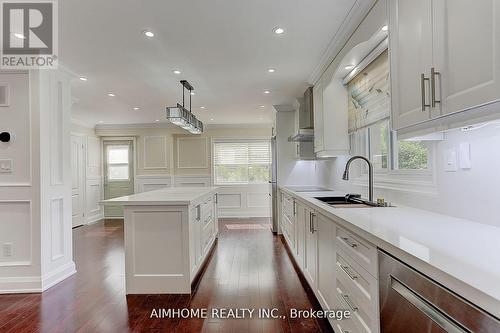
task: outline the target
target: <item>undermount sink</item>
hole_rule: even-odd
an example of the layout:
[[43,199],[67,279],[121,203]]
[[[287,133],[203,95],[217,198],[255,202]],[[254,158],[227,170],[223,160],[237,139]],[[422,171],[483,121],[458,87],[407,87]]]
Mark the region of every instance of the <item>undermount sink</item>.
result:
[[360,195],[347,195],[345,196],[321,197],[316,197],[314,198],[331,206],[339,208],[363,208],[380,207],[376,204],[362,199]]

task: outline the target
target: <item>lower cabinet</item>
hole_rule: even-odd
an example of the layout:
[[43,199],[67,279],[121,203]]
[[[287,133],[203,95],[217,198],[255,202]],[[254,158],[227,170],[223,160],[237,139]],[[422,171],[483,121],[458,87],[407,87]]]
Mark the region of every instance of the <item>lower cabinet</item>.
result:
[[306,207],[305,211],[307,223],[306,222],[305,239],[305,251],[303,273],[310,286],[314,290],[316,290],[317,284],[317,272],[318,264],[317,260],[318,256],[318,235],[315,224],[316,222],[316,217],[314,212],[310,209]]
[[190,209],[189,229],[190,239],[190,275],[192,281],[202,265],[216,238],[218,233],[218,222],[216,204],[217,206],[217,197],[214,195],[205,198],[197,205]]
[[318,214],[315,219],[316,223],[318,243],[317,260],[317,286],[316,293],[320,303],[324,309],[334,309],[336,293],[335,294],[336,284],[335,245],[335,234],[336,228],[333,222],[322,215]]
[[[336,332],[351,332],[376,333],[380,332],[379,315],[378,282],[376,256],[371,255],[376,252],[376,247],[355,234],[338,225],[335,221],[321,214],[314,206],[303,203],[300,199],[287,195],[288,214],[281,215],[283,235],[295,262],[299,267],[304,277],[324,310],[350,310],[351,318],[339,321],[331,319],[330,323]],[[293,228],[290,227],[289,218],[290,213],[294,218]]]

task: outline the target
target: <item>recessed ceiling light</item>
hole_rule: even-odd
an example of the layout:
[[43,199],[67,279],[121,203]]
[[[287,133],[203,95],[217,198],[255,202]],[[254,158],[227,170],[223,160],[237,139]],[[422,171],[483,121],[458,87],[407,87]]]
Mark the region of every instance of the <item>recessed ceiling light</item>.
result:
[[103,123],[103,121],[101,120],[99,120],[98,123]]
[[146,37],[151,38],[155,36],[154,32],[153,32],[150,30],[146,30],[144,31],[143,32],[143,33]]
[[171,71],[174,72],[172,73],[179,75],[177,74],[181,74],[181,71],[176,69],[176,70]]
[[87,81],[88,79],[87,78],[82,76],[83,77],[79,77],[79,80],[83,81]]
[[158,122],[161,120],[157,119],[154,121]]
[[13,33],[14,37],[18,38],[19,39],[26,39],[26,37],[21,33]]
[[388,27],[389,26],[385,25],[380,29],[385,32],[386,31],[388,31]]
[[273,68],[269,68],[267,71],[270,73],[273,73],[277,70]]
[[110,97],[114,97],[117,96],[113,93],[108,93],[108,96]]
[[270,94],[270,91],[269,90],[265,90],[264,93],[265,94]]
[[207,107],[203,106],[200,106],[200,109],[205,109]]
[[278,35],[280,35],[284,33],[286,31],[283,28],[279,27],[275,27],[274,29],[273,27],[273,32]]
[[190,95],[195,95],[195,92],[190,92]]
[[348,65],[344,67],[346,70],[350,70],[354,69],[355,66],[353,65]]
[[214,121],[214,118],[210,118],[211,121]]
[[263,108],[265,107],[265,105],[261,105],[258,107]]
[[137,110],[136,111],[140,109],[139,107],[133,107],[133,110]]

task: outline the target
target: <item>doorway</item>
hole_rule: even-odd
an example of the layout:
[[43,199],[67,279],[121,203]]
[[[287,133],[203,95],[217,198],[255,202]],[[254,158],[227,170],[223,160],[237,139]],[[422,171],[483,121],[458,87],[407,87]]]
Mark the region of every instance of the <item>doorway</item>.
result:
[[[134,154],[133,149],[134,145],[132,140],[103,140],[104,164],[104,199],[110,199],[123,196],[134,194]],[[104,209],[104,214],[106,218],[123,218],[123,206],[106,205]]]

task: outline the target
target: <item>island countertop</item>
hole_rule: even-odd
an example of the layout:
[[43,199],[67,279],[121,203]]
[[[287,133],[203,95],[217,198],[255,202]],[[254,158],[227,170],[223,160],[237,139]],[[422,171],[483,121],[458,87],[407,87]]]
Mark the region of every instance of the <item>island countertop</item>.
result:
[[173,187],[135,194],[101,201],[101,203],[105,205],[141,206],[170,205],[193,205],[200,198],[211,193],[216,193],[218,188],[216,187]]

